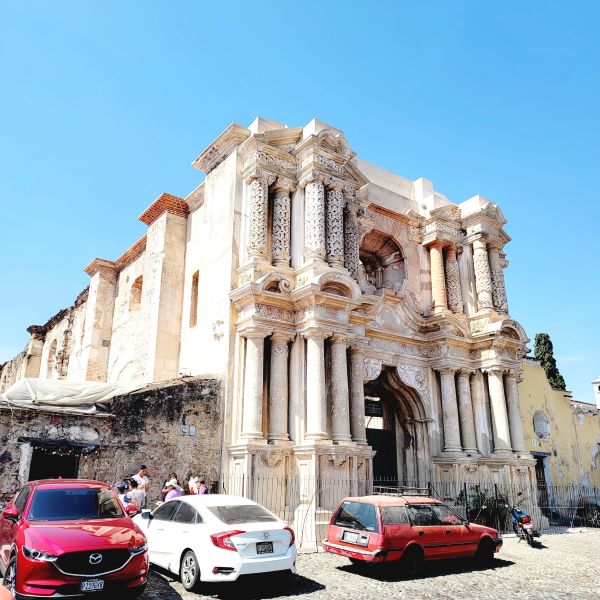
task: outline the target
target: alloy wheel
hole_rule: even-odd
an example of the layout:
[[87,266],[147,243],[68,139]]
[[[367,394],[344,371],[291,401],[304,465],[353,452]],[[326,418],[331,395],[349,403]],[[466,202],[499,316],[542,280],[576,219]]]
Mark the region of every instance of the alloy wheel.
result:
[[186,587],[191,586],[194,581],[196,577],[196,572],[197,568],[196,563],[193,556],[189,555],[184,558],[182,569],[182,576],[183,582]]
[[16,590],[16,561],[12,560],[9,564],[6,571],[4,578],[4,585],[10,592],[14,597]]

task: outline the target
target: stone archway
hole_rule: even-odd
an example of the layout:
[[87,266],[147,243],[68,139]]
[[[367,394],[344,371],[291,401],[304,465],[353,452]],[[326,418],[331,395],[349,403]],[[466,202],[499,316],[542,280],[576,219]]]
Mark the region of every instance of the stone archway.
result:
[[375,485],[379,484],[393,486],[398,485],[425,486],[429,476],[429,449],[426,414],[417,391],[401,381],[395,368],[384,366],[379,376],[365,384],[365,410],[368,442],[377,453],[373,460],[373,480]]

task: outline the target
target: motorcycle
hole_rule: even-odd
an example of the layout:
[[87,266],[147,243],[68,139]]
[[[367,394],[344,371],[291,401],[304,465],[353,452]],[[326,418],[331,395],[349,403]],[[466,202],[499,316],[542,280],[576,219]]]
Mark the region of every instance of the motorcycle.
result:
[[[525,510],[520,509],[518,505],[524,500],[522,499],[518,499],[517,504],[509,508],[512,519],[512,526],[515,533],[519,539],[519,541],[525,539],[530,546],[534,546],[534,537],[541,537],[541,535],[535,528],[532,520]],[[517,496],[521,496],[520,492]]]

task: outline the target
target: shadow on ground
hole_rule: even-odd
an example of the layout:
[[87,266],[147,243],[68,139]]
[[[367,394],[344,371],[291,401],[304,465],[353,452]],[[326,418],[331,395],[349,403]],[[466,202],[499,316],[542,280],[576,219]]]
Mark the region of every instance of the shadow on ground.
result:
[[[267,580],[264,574],[245,576],[234,582],[228,583],[201,583],[197,593],[202,596],[206,596],[219,599],[242,598],[249,600],[301,595],[325,589],[324,585],[301,575],[276,576],[271,573]],[[152,566],[147,592],[140,598],[154,598],[162,600],[177,600],[182,598],[175,588],[170,585],[171,582],[178,582],[171,573],[157,567]]]
[[445,560],[428,561],[422,564],[417,575],[412,576],[404,574],[399,563],[367,565],[350,564],[337,567],[339,570],[383,581],[396,581],[406,579],[416,580],[477,571],[485,571],[508,567],[515,564],[512,560],[496,559],[490,565],[482,566],[469,559],[449,559]]

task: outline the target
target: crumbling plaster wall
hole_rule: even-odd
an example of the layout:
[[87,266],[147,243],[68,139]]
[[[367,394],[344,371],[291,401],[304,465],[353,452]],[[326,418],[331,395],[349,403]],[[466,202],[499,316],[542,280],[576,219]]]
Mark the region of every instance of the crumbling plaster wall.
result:
[[[41,411],[0,409],[0,500],[7,501],[27,477],[31,455],[30,445],[19,443],[19,438],[66,439],[98,444],[97,450],[80,458],[79,477],[98,479],[114,483],[124,476],[134,474],[142,463],[148,465],[152,478],[150,500],[159,499],[162,485],[171,471],[176,472],[182,480],[191,474],[202,475],[215,482],[220,474],[223,421],[221,382],[215,379],[187,378],[149,386],[139,392],[116,398],[111,402],[111,415],[88,416],[57,414]],[[196,436],[180,435],[181,424],[196,426]]]
[[26,352],[22,351],[9,361],[6,362],[0,366],[0,393],[2,393],[17,381],[22,378],[22,371],[25,364]]

